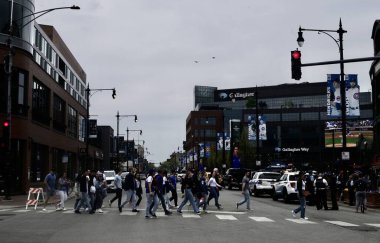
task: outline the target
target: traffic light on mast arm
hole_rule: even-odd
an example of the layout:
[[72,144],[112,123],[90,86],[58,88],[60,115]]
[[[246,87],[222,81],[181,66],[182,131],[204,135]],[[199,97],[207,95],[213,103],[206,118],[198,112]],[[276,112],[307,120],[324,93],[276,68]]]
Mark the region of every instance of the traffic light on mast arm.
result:
[[300,80],[302,75],[301,68],[301,52],[298,50],[294,50],[296,51],[291,51],[291,65],[292,79],[299,80]]

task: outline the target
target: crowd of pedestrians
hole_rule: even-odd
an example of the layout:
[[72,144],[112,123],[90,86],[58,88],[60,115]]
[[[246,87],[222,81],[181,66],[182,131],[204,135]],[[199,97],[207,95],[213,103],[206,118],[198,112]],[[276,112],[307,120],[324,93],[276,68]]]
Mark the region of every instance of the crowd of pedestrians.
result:
[[[145,218],[157,218],[156,213],[160,203],[165,215],[171,215],[174,208],[180,215],[185,205],[190,205],[195,214],[207,213],[207,207],[213,198],[218,210],[223,209],[219,201],[219,192],[222,187],[221,182],[221,175],[216,167],[209,177],[205,171],[197,172],[189,168],[181,181],[182,202],[178,203],[176,170],[172,170],[170,175],[166,170],[149,170],[145,183],[146,205]],[[309,173],[299,172],[296,188],[300,206],[291,211],[294,217],[300,212],[300,218],[306,220],[306,203],[310,206],[315,205],[317,210],[339,210],[337,201],[343,200],[343,191],[348,190],[348,201],[351,206],[356,205],[356,212],[358,212],[359,202],[363,201],[366,206],[366,193],[369,189],[370,182],[367,177],[360,173],[351,174],[346,181],[343,173],[319,174],[314,171]],[[107,182],[102,172],[94,170],[86,170],[76,177],[73,190],[75,195],[74,212],[78,214],[85,212],[90,214],[103,213],[104,200],[107,196]],[[118,169],[114,180],[115,196],[108,200],[109,208],[117,199],[117,207],[120,213],[127,204],[131,207],[131,211],[135,213],[140,212],[137,208],[142,201],[143,187],[140,179],[136,178],[136,170],[131,170],[123,179]],[[71,183],[64,172],[58,179],[52,169],[46,177],[44,181],[46,188],[46,198],[43,209],[44,211],[49,199],[57,195],[60,199],[55,203],[57,211],[66,210],[65,203],[68,197],[68,192]],[[251,210],[249,184],[251,176],[248,170],[242,180],[242,200],[236,203],[236,209],[246,203],[246,210]],[[328,209],[327,200],[327,194],[329,188],[332,207]],[[123,190],[126,197],[123,202]]]

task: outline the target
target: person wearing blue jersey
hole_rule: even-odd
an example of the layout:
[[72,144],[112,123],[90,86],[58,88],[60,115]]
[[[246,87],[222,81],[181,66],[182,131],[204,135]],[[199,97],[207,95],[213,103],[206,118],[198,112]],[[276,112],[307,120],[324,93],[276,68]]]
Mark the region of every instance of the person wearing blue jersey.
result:
[[[165,187],[164,189],[163,172],[162,170],[158,170],[158,172],[155,176],[154,180],[156,180],[155,187],[155,195],[156,199],[154,199],[156,202],[157,198],[161,203],[162,207],[165,212],[165,215],[169,215],[172,214],[167,208],[165,204],[164,193]],[[156,212],[158,205],[158,203],[155,203],[153,208],[152,211],[152,212]],[[155,213],[152,213],[153,217],[156,217]]]
[[170,186],[171,196],[169,200],[171,201],[174,200],[174,203],[175,207],[178,207],[178,203],[177,186],[177,178],[176,171],[172,169],[171,174],[168,179],[169,184]]
[[44,180],[44,183],[46,187],[46,198],[44,204],[43,211],[46,211],[46,206],[50,198],[55,196],[56,192],[56,175],[54,174],[54,170],[52,169],[46,176]]

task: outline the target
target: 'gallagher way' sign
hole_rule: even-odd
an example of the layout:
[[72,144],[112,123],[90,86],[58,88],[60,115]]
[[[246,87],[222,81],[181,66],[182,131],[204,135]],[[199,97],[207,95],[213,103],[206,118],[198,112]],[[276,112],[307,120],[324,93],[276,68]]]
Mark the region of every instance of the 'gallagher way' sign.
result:
[[298,148],[282,148],[281,151],[284,152],[308,152],[309,150],[310,149],[305,147],[302,147]]
[[227,101],[244,100],[251,97],[255,97],[256,89],[254,88],[243,88],[241,89],[236,89],[220,90],[216,90],[214,93],[214,100],[217,101]]

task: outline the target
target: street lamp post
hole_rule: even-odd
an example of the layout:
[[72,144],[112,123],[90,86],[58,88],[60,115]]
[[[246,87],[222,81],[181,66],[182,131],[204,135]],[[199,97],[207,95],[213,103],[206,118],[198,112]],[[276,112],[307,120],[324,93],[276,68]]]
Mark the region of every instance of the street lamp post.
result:
[[137,120],[137,115],[119,115],[119,111],[117,111],[117,116],[116,114],[117,120],[117,132],[116,147],[117,155],[116,159],[117,163],[117,168],[119,168],[119,123],[120,117],[134,117],[134,121],[137,122],[138,118]]
[[[129,132],[139,132],[140,135],[142,135],[142,130],[129,130],[127,126],[127,147],[126,151],[127,163],[127,168],[129,168],[128,152],[128,149],[129,145],[128,147]],[[134,168],[134,161],[132,161],[133,165]]]
[[194,140],[195,138],[194,134],[191,135],[192,139],[192,168],[194,168],[195,162],[195,144]]
[[[310,29],[306,29],[299,27],[299,29],[297,41],[299,46],[302,47],[304,40],[302,31],[312,31],[325,34],[334,40],[337,45],[339,49],[340,57],[340,75],[341,109],[342,132],[342,148],[345,149],[346,147],[346,98],[344,74],[344,69],[343,46],[343,34],[348,32],[342,28],[342,23],[341,18],[339,24],[339,29],[337,30],[326,30]],[[333,37],[333,36],[328,33],[334,32],[339,34],[339,38],[338,40]]]
[[[206,129],[208,125],[208,117],[206,117],[205,123],[205,127],[203,131],[203,141],[204,139],[203,143],[204,141],[203,154],[203,158],[202,165],[203,167],[206,166],[207,157],[206,154],[207,150],[206,143]],[[199,165],[198,168],[199,170]]]
[[96,92],[101,91],[112,90],[112,98],[115,99],[116,97],[116,90],[115,88],[111,89],[90,89],[90,88],[88,83],[86,90],[87,105],[86,107],[87,111],[86,118],[86,139],[85,158],[85,168],[86,170],[88,165],[89,149],[89,120],[90,116],[89,112],[90,104],[90,100],[91,92],[95,92],[92,95]]
[[4,59],[4,70],[6,74],[7,78],[7,95],[6,114],[6,118],[9,129],[6,135],[5,141],[6,145],[5,160],[5,170],[8,171],[8,175],[6,177],[5,200],[9,200],[11,199],[10,195],[11,173],[10,165],[11,166],[11,149],[12,113],[12,107],[11,84],[12,79],[13,57],[14,54],[12,45],[13,35],[13,22],[17,23],[19,21],[29,17],[34,16],[30,21],[18,28],[19,31],[38,18],[50,12],[57,10],[66,9],[71,9],[78,10],[81,8],[75,5],[68,7],[61,7],[48,9],[40,11],[27,15],[21,17],[15,20],[13,18],[14,0],[11,0],[10,13],[10,18],[8,39],[7,41],[8,53]]

